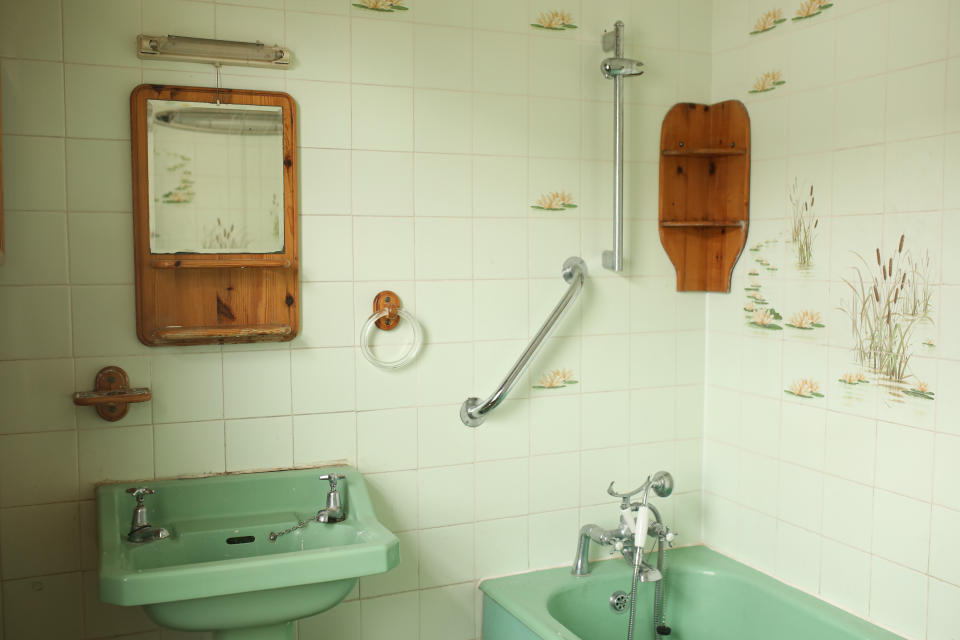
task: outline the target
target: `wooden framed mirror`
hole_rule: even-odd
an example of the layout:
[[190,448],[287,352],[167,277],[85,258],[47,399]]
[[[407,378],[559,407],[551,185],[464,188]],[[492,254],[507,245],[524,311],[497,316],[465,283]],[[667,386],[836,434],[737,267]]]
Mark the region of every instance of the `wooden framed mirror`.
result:
[[142,84],[131,93],[131,109],[137,323],[138,338],[150,346],[292,340],[298,332],[299,316],[295,102],[287,93]]
[[0,266],[5,262],[5,235],[4,216],[3,181],[2,126],[2,115],[0,115]]

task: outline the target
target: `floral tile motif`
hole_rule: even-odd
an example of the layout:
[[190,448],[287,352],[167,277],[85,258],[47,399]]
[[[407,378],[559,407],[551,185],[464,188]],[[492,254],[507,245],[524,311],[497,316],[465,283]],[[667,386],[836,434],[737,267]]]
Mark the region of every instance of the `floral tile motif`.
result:
[[541,376],[536,385],[532,385],[534,389],[555,389],[564,388],[570,385],[578,384],[578,380],[573,379],[573,371],[565,369],[556,369],[546,373]]
[[812,18],[818,15],[824,10],[831,8],[835,5],[828,0],[804,0],[798,9],[795,16],[791,20],[796,21]]
[[402,5],[405,0],[359,0],[359,2],[353,3],[353,6],[362,9],[380,12],[406,11],[410,8]]
[[552,10],[547,12],[542,12],[538,17],[535,22],[529,25],[534,28],[546,30],[561,31],[578,28],[573,22],[572,16],[569,12],[562,10]]
[[818,382],[809,378],[804,378],[793,381],[785,391],[786,394],[805,399],[819,398],[823,398],[824,394],[820,392],[820,387]]
[[777,9],[767,10],[756,22],[753,31],[750,32],[750,35],[757,35],[771,30],[781,23],[786,22],[786,18],[784,18],[782,9]]
[[813,310],[805,310],[794,314],[790,317],[790,322],[786,323],[789,327],[802,330],[812,330],[825,327],[821,320],[821,314]]
[[869,384],[869,381],[863,373],[859,372],[853,372],[849,373],[844,373],[839,380],[841,383],[852,386],[863,384]]
[[769,92],[786,83],[782,76],[782,72],[778,70],[772,70],[764,73],[754,81],[753,88],[747,92],[753,94],[758,93]]
[[752,319],[749,323],[750,326],[757,328],[771,330],[781,330],[784,328],[774,322],[782,319],[782,315],[777,312],[773,307],[768,309],[760,309],[753,311]]
[[531,206],[531,209],[547,211],[562,211],[577,208],[577,205],[573,203],[573,199],[572,195],[564,191],[556,191],[541,195],[536,204]]
[[934,392],[930,390],[927,384],[921,381],[917,381],[911,388],[903,390],[904,394],[911,396],[930,400],[934,400]]

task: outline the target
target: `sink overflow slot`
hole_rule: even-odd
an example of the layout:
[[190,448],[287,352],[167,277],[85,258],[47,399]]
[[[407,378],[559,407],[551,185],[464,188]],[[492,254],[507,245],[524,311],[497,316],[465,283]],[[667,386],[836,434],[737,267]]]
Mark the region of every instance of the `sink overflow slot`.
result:
[[251,543],[255,541],[255,536],[239,536],[235,537],[231,537],[226,539],[226,544],[242,544]]

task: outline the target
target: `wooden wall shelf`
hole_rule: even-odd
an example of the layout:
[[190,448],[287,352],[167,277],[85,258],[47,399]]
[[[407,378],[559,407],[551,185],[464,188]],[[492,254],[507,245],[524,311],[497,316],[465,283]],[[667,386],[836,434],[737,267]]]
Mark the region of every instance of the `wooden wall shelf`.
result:
[[746,107],[740,101],[727,101],[712,105],[681,103],[673,106],[664,118],[661,134],[659,229],[661,241],[677,272],[677,291],[729,292],[732,270],[746,243],[749,221],[750,126]]

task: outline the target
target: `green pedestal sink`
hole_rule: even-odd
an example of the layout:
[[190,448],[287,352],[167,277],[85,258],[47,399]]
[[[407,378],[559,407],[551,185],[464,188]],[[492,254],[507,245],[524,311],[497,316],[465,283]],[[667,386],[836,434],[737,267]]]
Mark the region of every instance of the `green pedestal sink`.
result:
[[[191,631],[213,631],[217,640],[285,640],[292,637],[293,620],[319,613],[340,603],[353,588],[360,576],[386,572],[399,562],[398,539],[377,521],[362,475],[350,466],[99,486],[97,490],[100,551],[100,600],[116,605],[143,606],[149,617],[163,627]],[[134,544],[126,539],[135,502],[125,489],[145,484],[156,492],[145,498],[150,525],[169,530],[169,538]],[[346,475],[339,485],[347,516],[341,523],[313,523],[271,541],[268,536],[315,516],[325,505],[329,484],[317,478],[325,473]]]

